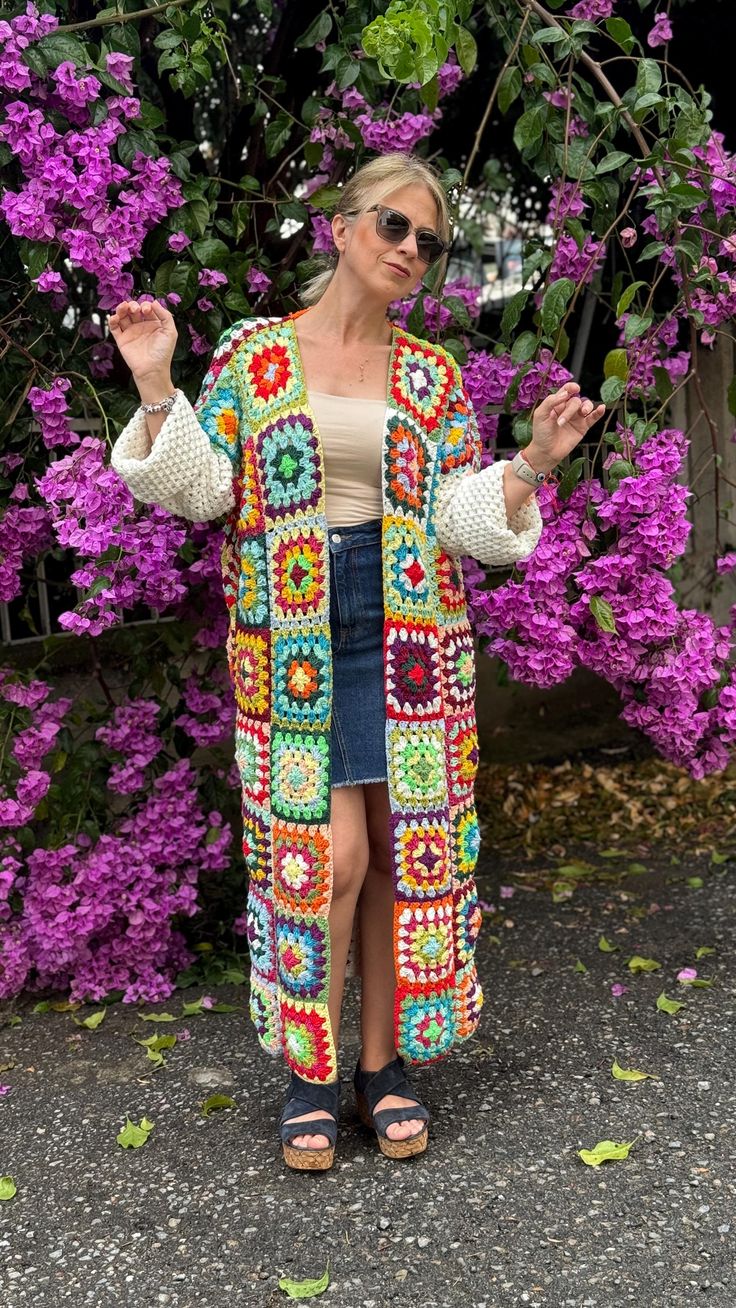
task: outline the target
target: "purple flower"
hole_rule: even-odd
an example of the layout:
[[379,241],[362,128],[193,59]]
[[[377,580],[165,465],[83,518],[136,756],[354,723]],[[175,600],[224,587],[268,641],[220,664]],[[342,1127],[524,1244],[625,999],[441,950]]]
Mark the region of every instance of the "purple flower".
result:
[[672,39],[673,33],[670,18],[666,13],[662,12],[656,15],[654,25],[647,36],[647,44],[652,48],[665,44]]
[[215,287],[219,285],[227,284],[228,278],[224,273],[210,268],[202,268],[198,274],[198,281],[199,285],[209,287]]
[[620,239],[621,243],[624,248],[631,248],[636,243],[637,237],[636,229],[632,227],[624,227],[620,233]]
[[192,243],[190,237],[184,231],[180,230],[169,236],[167,243],[170,249],[175,252],[180,252]]
[[265,292],[272,283],[270,277],[258,268],[251,266],[246,276],[246,280],[249,291],[254,294],[259,294]]
[[570,16],[575,19],[590,21],[596,21],[609,18],[613,11],[613,0],[579,0],[570,11]]

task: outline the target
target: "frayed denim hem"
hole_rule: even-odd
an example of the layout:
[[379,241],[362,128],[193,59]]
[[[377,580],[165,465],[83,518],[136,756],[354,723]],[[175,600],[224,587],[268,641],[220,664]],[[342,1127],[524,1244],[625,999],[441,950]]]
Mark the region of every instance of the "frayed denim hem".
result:
[[386,775],[381,777],[366,778],[355,781],[349,780],[332,783],[331,787],[332,789],[369,784],[383,783],[387,783],[388,779]]

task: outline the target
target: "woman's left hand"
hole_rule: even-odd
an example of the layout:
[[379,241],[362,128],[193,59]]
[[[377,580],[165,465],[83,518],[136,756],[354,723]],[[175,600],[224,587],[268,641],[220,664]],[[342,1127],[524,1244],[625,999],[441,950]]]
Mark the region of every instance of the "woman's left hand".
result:
[[580,387],[576,382],[568,382],[561,389],[542,400],[532,414],[532,440],[525,450],[531,464],[537,471],[550,472],[576,446],[589,430],[605,413],[605,404],[597,405],[579,395]]

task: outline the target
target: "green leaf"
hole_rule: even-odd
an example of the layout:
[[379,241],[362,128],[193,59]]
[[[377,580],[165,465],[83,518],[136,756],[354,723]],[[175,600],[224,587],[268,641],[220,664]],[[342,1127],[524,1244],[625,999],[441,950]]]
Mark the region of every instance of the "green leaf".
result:
[[89,59],[86,47],[78,38],[70,33],[51,33],[40,40],[37,47],[42,54],[49,68],[54,69],[60,64],[68,60],[72,62],[79,71],[88,68]]
[[715,954],[717,951],[715,947],[701,946],[696,950],[695,959]]
[[659,64],[656,60],[649,58],[642,58],[638,64],[636,82],[636,91],[638,96],[642,96],[648,93],[654,93],[659,90],[662,82],[662,72]]
[[601,399],[607,406],[611,407],[618,401],[625,390],[626,384],[624,380],[615,376],[605,380],[601,387]]
[[651,972],[660,969],[662,965],[655,960],[636,955],[629,958],[627,966],[632,973],[647,972]]
[[16,1195],[16,1186],[12,1177],[8,1175],[0,1177],[0,1200],[8,1200]]
[[588,974],[588,969],[585,965],[580,959],[577,959],[573,970],[577,973]]
[[602,630],[612,634],[618,634],[613,611],[610,602],[598,595],[591,595],[589,603],[590,611],[598,627]]
[[292,126],[292,120],[286,113],[280,113],[265,126],[265,145],[267,158],[273,158],[286,144],[291,134]]
[[598,947],[601,952],[613,952],[621,948],[616,944],[609,942],[606,937],[602,935],[599,939],[598,943]]
[[519,95],[522,88],[522,76],[518,65],[511,65],[504,72],[499,82],[498,101],[500,112],[505,115],[512,104]]
[[329,1283],[329,1262],[324,1273],[319,1279],[296,1281],[284,1277],[279,1280],[279,1288],[284,1291],[289,1298],[298,1299],[306,1299],[318,1296],[325,1291]]
[[458,61],[466,77],[470,75],[476,66],[477,58],[477,43],[472,33],[465,28],[460,27],[457,32],[455,46]]
[[641,315],[643,316],[632,314],[627,320],[624,331],[624,339],[627,343],[636,338],[644,334],[650,327],[652,323],[652,314]]
[[616,308],[615,318],[620,318],[629,308],[635,296],[638,289],[647,285],[645,281],[636,281],[627,287],[619,298]]
[[571,47],[571,41],[568,33],[560,27],[544,27],[536,31],[530,39],[529,45],[542,45],[546,44],[557,45],[566,47],[561,53],[567,53]]
[[116,1137],[116,1142],[125,1148],[139,1148],[146,1143],[155,1124],[145,1117],[141,1118],[140,1123],[135,1125],[126,1115],[126,1125]]
[[631,156],[625,152],[614,150],[607,154],[595,168],[596,176],[620,169],[626,164],[631,162]]
[[704,884],[703,878],[699,876],[692,876],[687,878],[687,885],[691,888],[702,888]]
[[312,48],[319,42],[326,40],[332,29],[332,17],[329,10],[324,10],[295,42],[296,48]]
[[679,1001],[671,1000],[667,997],[664,991],[659,996],[656,1002],[656,1006],[658,1010],[663,1011],[671,1015],[676,1014],[681,1008],[686,1007],[684,1003]]
[[635,43],[635,39],[630,26],[624,19],[618,18],[611,18],[605,21],[605,26],[612,39],[624,49],[627,54],[630,53],[631,49]]
[[513,295],[505,306],[501,322],[501,335],[504,340],[508,340],[518,325],[531,292],[531,289],[523,289]]
[[575,889],[575,883],[561,879],[553,882],[551,889],[552,903],[560,903],[570,899]]
[[237,1107],[235,1100],[228,1096],[220,1094],[213,1094],[206,1099],[201,1106],[202,1113],[206,1118],[213,1111],[225,1108],[229,1109]]
[[569,278],[561,278],[552,283],[546,290],[541,308],[541,320],[543,329],[548,338],[553,338],[559,329],[567,305],[575,289],[575,283]]
[[177,1017],[166,1012],[162,1013],[152,1013],[146,1014],[138,1012],[137,1016],[143,1021],[160,1022],[170,1022],[178,1020]]
[[522,113],[515,126],[513,136],[515,147],[521,151],[529,150],[538,143],[542,136],[544,128],[545,116],[543,110],[537,105]]
[[586,460],[582,457],[574,459],[560,479],[557,488],[557,497],[563,500],[567,500],[573,492],[581,478]]
[[511,349],[511,359],[516,365],[529,361],[536,352],[538,344],[538,338],[535,332],[527,331],[521,334],[514,342]]
[[618,377],[624,381],[628,380],[628,364],[626,350],[618,348],[609,351],[605,357],[604,362],[604,375],[606,379],[614,377]]
[[625,1069],[620,1066],[615,1058],[611,1068],[612,1075],[615,1079],[630,1082],[637,1082],[646,1079],[660,1079],[657,1075],[633,1069]]
[[81,1020],[73,1015],[73,1021],[78,1025],[83,1026],[89,1029],[94,1030],[98,1028],[104,1019],[106,1010],[102,1009]]
[[619,1143],[607,1140],[596,1143],[593,1150],[582,1149],[577,1151],[580,1158],[588,1165],[596,1167],[607,1161],[626,1159],[636,1140],[626,1143]]
[[711,862],[717,865],[721,865],[729,861],[729,855],[713,851],[711,854]]
[[209,237],[194,242],[191,248],[200,265],[221,269],[225,261],[230,258],[231,251],[225,243],[218,239]]

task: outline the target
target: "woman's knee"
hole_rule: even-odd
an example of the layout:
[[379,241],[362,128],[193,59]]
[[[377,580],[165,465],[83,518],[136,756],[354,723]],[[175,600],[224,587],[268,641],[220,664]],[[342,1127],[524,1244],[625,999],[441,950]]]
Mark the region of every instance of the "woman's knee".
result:
[[345,896],[357,897],[366,875],[369,861],[369,852],[367,840],[354,839],[339,843],[333,849],[333,899]]

